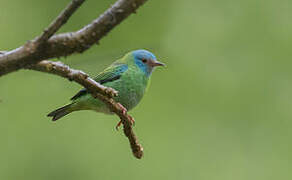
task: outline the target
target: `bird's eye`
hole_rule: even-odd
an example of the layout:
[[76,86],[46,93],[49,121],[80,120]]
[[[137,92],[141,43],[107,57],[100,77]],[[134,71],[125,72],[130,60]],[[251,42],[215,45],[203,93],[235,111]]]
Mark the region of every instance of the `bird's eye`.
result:
[[146,59],[142,59],[142,62],[145,63],[148,61]]

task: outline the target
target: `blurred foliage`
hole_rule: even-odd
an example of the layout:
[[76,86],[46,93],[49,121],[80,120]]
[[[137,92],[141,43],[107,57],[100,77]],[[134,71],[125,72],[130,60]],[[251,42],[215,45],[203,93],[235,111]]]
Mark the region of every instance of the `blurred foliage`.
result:
[[[66,103],[73,94],[80,89],[78,85],[58,77],[33,71],[20,71],[0,78],[0,124],[0,179],[59,180],[134,179],[147,180],[151,179],[242,180],[260,180],[291,179],[292,117],[292,73],[291,69],[292,25],[292,1],[286,0],[221,0],[198,0],[170,1],[156,0],[147,2],[144,6],[105,37],[99,46],[94,47],[82,54],[78,54],[61,60],[74,68],[83,70],[93,75],[100,71],[129,50],[144,48],[153,51],[160,60],[169,66],[165,69],[159,69],[153,74],[151,87],[140,105],[130,113],[137,119],[135,129],[145,149],[145,157],[141,160],[135,159],[131,154],[128,143],[122,132],[115,132],[114,127],[118,120],[117,116],[108,116],[89,111],[74,113],[54,124],[45,115],[52,110]],[[48,1],[28,0],[17,0],[11,1],[1,0],[0,15],[0,50],[13,49],[39,34],[66,5],[70,0],[52,0]],[[63,32],[75,30],[90,22],[112,4],[114,0],[86,1],[61,30]]]

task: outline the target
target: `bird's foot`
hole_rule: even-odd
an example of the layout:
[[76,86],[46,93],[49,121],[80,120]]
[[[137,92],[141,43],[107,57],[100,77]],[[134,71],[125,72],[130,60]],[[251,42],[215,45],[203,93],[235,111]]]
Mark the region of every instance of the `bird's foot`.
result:
[[[133,117],[129,115],[128,116],[129,118],[132,126],[135,126],[135,121]],[[122,122],[121,119],[116,126],[117,127],[115,127],[118,132],[120,125],[121,127]]]
[[[136,125],[135,124],[135,121],[133,117],[129,115],[127,115],[127,110],[122,104],[118,103],[117,102],[118,105],[121,109],[123,114],[128,116],[128,117],[130,121],[132,126]],[[119,130],[119,126],[120,127],[122,123],[121,119],[116,126],[116,130]]]
[[[127,111],[127,110],[122,104],[118,103],[117,104],[120,108],[121,109],[123,114],[126,115]],[[118,132],[120,125],[121,127],[122,122],[121,119],[116,126],[117,127],[115,127]]]
[[118,132],[120,125],[121,127],[122,122],[121,119],[116,126],[117,127],[115,127]]
[[127,111],[127,110],[122,104],[118,103],[117,104],[120,108],[121,109],[123,114],[126,115]]
[[129,118],[132,126],[135,126],[135,120],[132,116],[128,115]]

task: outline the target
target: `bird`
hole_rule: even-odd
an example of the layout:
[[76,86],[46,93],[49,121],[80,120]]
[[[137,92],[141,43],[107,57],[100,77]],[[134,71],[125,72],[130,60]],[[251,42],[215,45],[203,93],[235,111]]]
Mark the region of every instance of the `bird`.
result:
[[[107,87],[113,88],[118,91],[118,96],[113,98],[120,106],[124,112],[130,111],[132,109],[140,102],[143,96],[149,87],[151,74],[156,67],[165,65],[157,60],[155,55],[149,51],[142,49],[134,50],[129,52],[119,59],[114,62],[108,67],[98,74],[94,79],[97,82]],[[109,114],[113,114],[104,102],[91,96],[88,90],[84,88],[82,89],[70,99],[71,101],[70,103],[64,106],[53,111],[46,116],[52,117],[52,121],[56,121],[66,115],[75,111],[86,110],[92,110],[100,113]],[[121,124],[121,120],[116,126],[117,130]],[[134,119],[131,120],[134,122]]]

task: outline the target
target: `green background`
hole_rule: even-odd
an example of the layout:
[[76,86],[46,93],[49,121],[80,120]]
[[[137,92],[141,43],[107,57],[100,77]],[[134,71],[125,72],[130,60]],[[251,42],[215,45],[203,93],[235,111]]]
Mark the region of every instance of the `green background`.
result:
[[[151,179],[242,180],[257,180],[292,179],[292,139],[292,73],[291,69],[292,41],[292,0],[220,0],[184,0],[180,1],[150,0],[138,10],[137,14],[131,16],[101,40],[100,45],[94,47],[82,54],[77,54],[60,60],[74,68],[83,70],[93,76],[130,50],[145,48],[155,53],[159,60],[167,64],[167,69],[159,68],[153,74],[150,88],[143,100],[131,113],[136,119],[136,125],[134,129],[145,149],[144,159],[138,160],[132,156],[127,140],[121,131],[117,132],[114,128],[119,119],[115,116],[109,116],[89,111],[74,113],[53,124],[45,115],[58,107],[67,103],[70,97],[80,89],[79,85],[53,75],[31,71],[19,71],[0,78],[0,179],[11,180],[19,179],[24,180],[72,180]],[[38,35],[58,14],[70,0],[1,0],[0,13],[0,50],[7,50],[15,48]],[[112,4],[114,0],[87,0],[60,31],[64,32],[76,30],[89,23]]]

